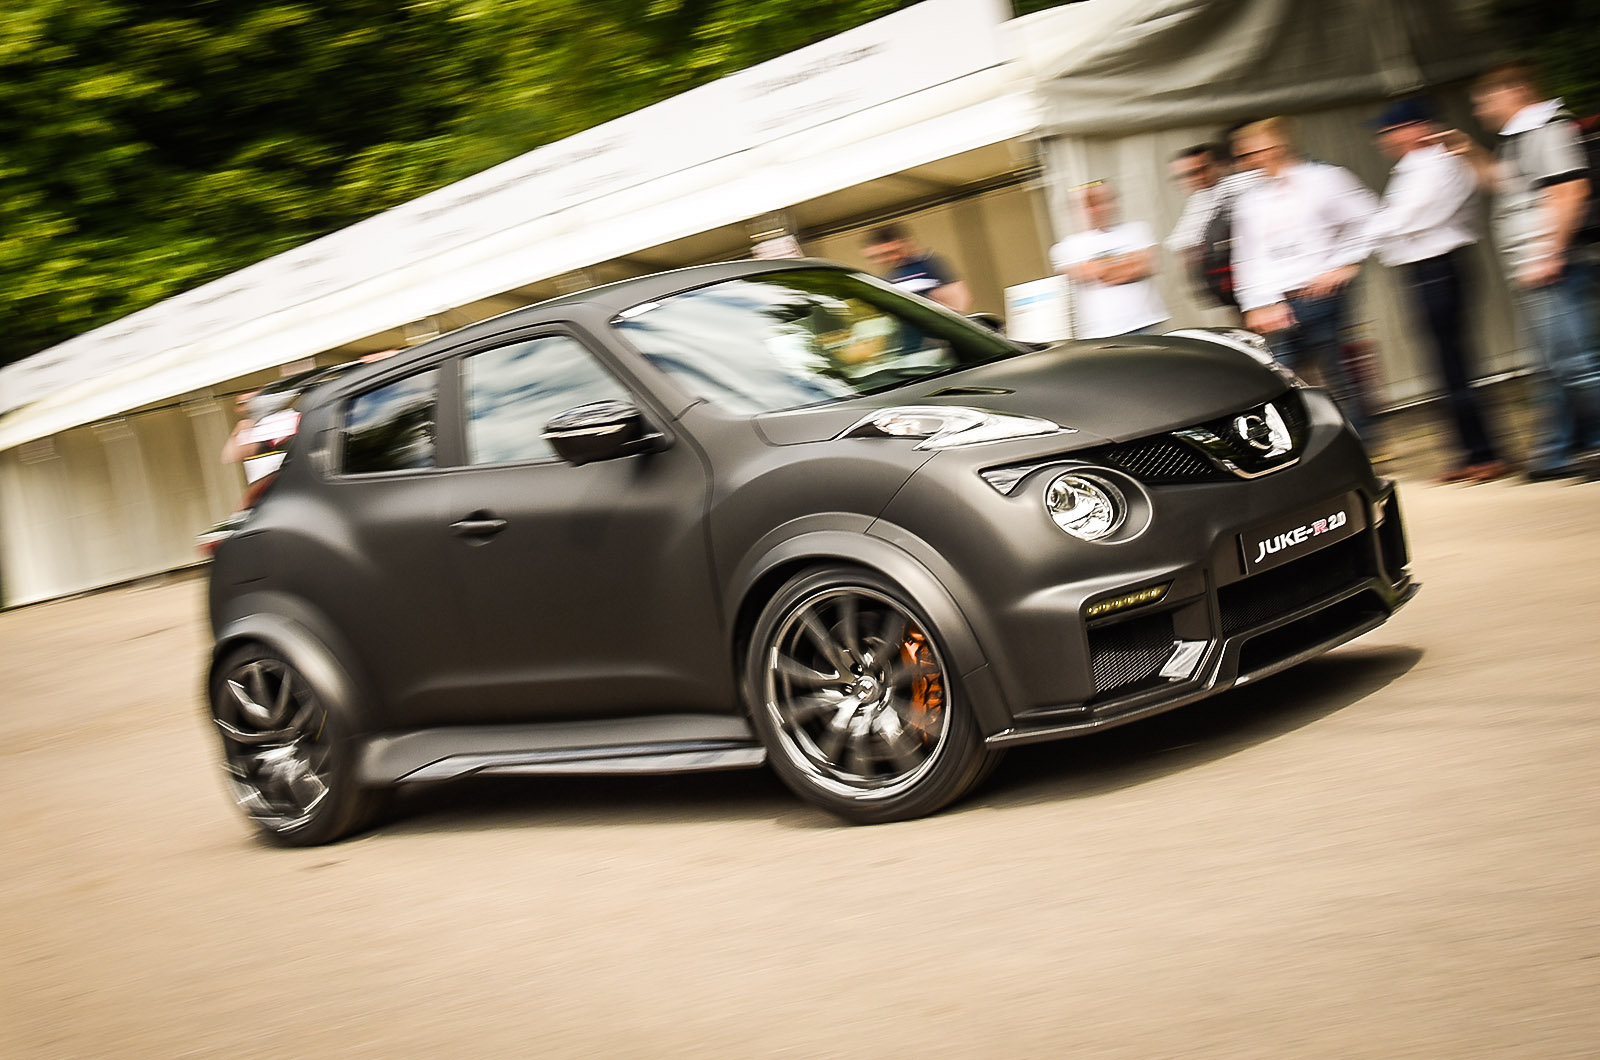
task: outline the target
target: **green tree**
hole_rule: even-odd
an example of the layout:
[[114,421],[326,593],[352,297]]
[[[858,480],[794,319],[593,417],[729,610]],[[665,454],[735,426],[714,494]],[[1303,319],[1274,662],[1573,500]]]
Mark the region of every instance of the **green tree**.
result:
[[467,47],[469,32],[446,3],[338,0],[317,5],[243,0],[76,0],[71,6],[48,0],[16,2],[0,23],[0,285],[0,362],[14,359],[418,195],[438,184],[451,152],[451,128],[489,64]]
[[1498,33],[1511,50],[1536,63],[1551,92],[1564,98],[1569,106],[1586,115],[1600,111],[1600,0],[1567,0],[1558,4],[1547,0],[1493,0],[1490,9]]
[[463,7],[463,17],[472,21],[481,40],[495,42],[501,58],[499,74],[484,85],[460,130],[450,175],[457,179],[530,150],[909,6],[916,0],[791,0],[782,4],[752,4],[745,0],[474,0]]

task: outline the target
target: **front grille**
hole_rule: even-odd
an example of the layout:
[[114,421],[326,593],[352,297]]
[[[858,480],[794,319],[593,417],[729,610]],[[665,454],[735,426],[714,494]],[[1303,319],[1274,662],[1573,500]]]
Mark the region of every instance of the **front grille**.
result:
[[1295,440],[1296,451],[1304,440],[1308,426],[1308,418],[1303,394],[1297,389],[1291,389],[1274,402],[1283,417],[1291,435]]
[[1139,440],[1101,450],[1099,454],[1104,461],[1142,481],[1157,483],[1174,483],[1215,481],[1228,477],[1225,472],[1190,446],[1163,436]]
[[984,469],[984,478],[1003,493],[1011,494],[1026,476],[1043,468],[1068,464],[1098,464],[1119,470],[1140,481],[1154,485],[1174,485],[1236,480],[1240,477],[1251,477],[1286,467],[1295,462],[1304,446],[1309,424],[1303,398],[1297,390],[1290,389],[1271,402],[1283,419],[1291,438],[1289,451],[1269,458],[1240,439],[1235,421],[1242,415],[1264,416],[1265,404],[1187,428],[1046,459]]
[[[1263,474],[1289,466],[1297,460],[1306,440],[1308,420],[1301,393],[1295,389],[1290,389],[1271,402],[1187,428],[1176,433],[1204,449],[1209,455],[1247,477]],[[1288,433],[1288,449],[1271,455],[1250,445],[1240,433],[1239,421],[1245,417],[1267,419],[1268,404],[1275,409]]]
[[1172,653],[1175,637],[1171,613],[1160,613],[1092,629],[1088,632],[1092,673],[1095,687],[1099,695],[1126,690],[1153,677]]
[[1364,532],[1291,562],[1218,589],[1218,600],[1224,636],[1254,627],[1299,609],[1375,574],[1372,546],[1369,536]]
[[1288,452],[1269,458],[1239,437],[1235,420],[1241,415],[1265,416],[1265,404],[1174,432],[1146,437],[1096,450],[1084,456],[1117,468],[1142,481],[1153,484],[1183,484],[1230,480],[1236,476],[1229,466],[1250,477],[1293,464],[1304,446],[1308,422],[1303,399],[1299,392],[1291,389],[1271,402],[1282,417],[1292,443]]

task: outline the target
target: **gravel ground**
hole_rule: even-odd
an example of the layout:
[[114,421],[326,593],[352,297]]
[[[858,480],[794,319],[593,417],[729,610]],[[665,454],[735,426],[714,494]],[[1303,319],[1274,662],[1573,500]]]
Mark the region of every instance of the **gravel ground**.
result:
[[979,795],[935,819],[871,828],[844,827],[794,801],[766,771],[686,777],[483,780],[410,795],[382,830],[330,848],[285,852],[256,843],[225,797],[198,691],[206,649],[202,580],[188,576],[0,614],[0,1054],[7,1057],[596,1056],[1395,1057],[1593,1057],[1600,1054],[1600,1003],[1600,485],[1428,487],[1416,481],[1403,494],[1423,593],[1388,626],[1317,661],[1248,689],[1118,731],[1015,751]]

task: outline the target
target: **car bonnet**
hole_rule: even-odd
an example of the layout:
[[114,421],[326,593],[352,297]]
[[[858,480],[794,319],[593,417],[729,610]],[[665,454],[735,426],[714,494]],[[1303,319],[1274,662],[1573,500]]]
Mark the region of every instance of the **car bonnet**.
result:
[[1079,442],[1122,441],[1205,421],[1270,400],[1285,389],[1282,380],[1254,360],[1235,351],[1192,340],[1155,338],[1064,345],[936,377],[889,391],[833,404],[761,415],[756,420],[762,435],[773,444],[797,444],[834,438],[871,410],[902,405],[947,404],[1042,418],[1076,430]]

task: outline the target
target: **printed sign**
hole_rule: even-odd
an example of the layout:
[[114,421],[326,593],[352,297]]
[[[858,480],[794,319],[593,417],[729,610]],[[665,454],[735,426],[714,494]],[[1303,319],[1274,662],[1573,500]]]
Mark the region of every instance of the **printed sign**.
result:
[[1367,526],[1364,506],[1358,495],[1351,494],[1336,500],[1300,511],[1239,535],[1241,551],[1245,572],[1251,574],[1286,563],[1356,534]]
[[1006,335],[1012,339],[1027,342],[1056,342],[1072,336],[1070,301],[1066,279],[1060,276],[1051,276],[1006,288]]

